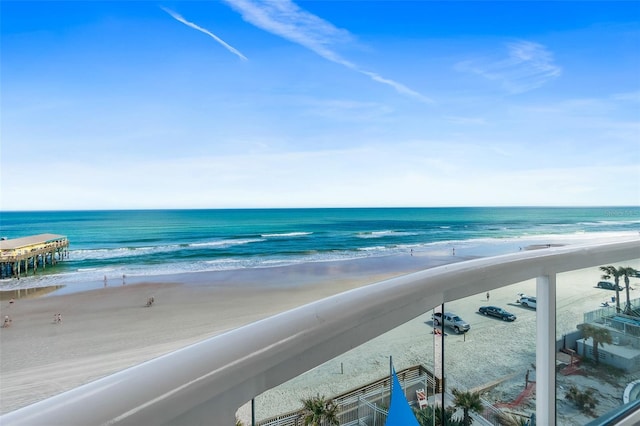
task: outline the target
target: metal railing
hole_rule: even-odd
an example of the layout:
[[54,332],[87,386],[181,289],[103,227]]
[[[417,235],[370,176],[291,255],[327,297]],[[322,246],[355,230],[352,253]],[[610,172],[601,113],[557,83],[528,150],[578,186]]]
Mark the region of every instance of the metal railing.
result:
[[585,426],[637,426],[640,422],[640,400],[636,400],[612,410],[599,418],[592,421]]
[[91,425],[108,424],[149,425],[180,424],[234,425],[237,408],[265,391],[287,381],[444,303],[534,278],[538,279],[538,299],[549,300],[551,309],[538,306],[538,335],[549,340],[538,340],[537,361],[539,367],[538,392],[546,397],[537,400],[537,419],[542,423],[555,417],[554,336],[546,336],[555,326],[555,278],[558,273],[640,258],[640,238],[615,243],[554,247],[450,264],[379,282],[320,300],[222,334],[4,415],[0,419],[1,425]]
[[[339,407],[338,419],[341,425],[357,424],[370,416],[362,413],[370,413],[369,407],[375,406],[378,413],[384,413],[384,417],[372,416],[375,420],[373,424],[370,419],[366,422],[370,426],[377,426],[384,425],[387,410],[380,408],[381,404],[389,405],[390,395],[390,377],[388,376],[358,388],[350,390],[330,399]],[[430,390],[435,387],[435,380],[430,372],[420,364],[397,372],[400,384],[410,404],[416,400],[415,390],[419,388]],[[268,419],[257,422],[257,426],[299,426],[303,417],[303,411],[297,410]]]

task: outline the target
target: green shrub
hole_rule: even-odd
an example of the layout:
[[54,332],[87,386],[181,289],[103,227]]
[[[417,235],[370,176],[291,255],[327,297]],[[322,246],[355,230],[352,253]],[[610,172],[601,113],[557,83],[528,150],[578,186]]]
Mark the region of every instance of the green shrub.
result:
[[576,386],[572,385],[567,392],[565,398],[573,402],[581,411],[588,415],[595,417],[595,412],[594,410],[597,404],[597,401],[593,394],[594,394],[594,388],[588,388],[584,391],[580,391]]

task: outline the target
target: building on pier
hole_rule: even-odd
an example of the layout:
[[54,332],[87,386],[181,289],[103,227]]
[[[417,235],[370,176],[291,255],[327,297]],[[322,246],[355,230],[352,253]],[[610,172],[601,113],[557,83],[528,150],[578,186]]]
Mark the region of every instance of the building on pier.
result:
[[39,267],[45,268],[48,265],[53,265],[69,256],[69,242],[66,236],[51,234],[40,234],[38,235],[30,236],[13,239],[0,240],[0,278],[14,277],[18,278],[22,275],[28,275],[30,268],[35,273]]

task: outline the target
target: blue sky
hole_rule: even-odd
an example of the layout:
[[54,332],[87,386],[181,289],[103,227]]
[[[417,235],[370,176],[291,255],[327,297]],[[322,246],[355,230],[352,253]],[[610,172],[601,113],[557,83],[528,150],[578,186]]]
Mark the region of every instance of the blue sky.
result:
[[0,210],[406,206],[640,205],[640,2],[404,1],[260,1],[256,0],[99,2],[89,1],[1,1],[1,165]]

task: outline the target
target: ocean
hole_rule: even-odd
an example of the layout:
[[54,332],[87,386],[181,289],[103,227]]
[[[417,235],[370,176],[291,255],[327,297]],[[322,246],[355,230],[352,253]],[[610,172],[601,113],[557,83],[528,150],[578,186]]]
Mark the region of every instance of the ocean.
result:
[[517,251],[529,245],[551,243],[557,240],[575,242],[592,238],[637,235],[640,230],[640,207],[543,208],[533,207],[460,208],[375,208],[192,210],[72,211],[0,212],[0,236],[10,239],[44,233],[66,235],[70,242],[70,259],[20,279],[4,279],[0,281],[0,290],[61,285],[92,282],[101,283],[104,277],[148,277],[182,273],[291,265],[304,262],[316,262],[386,256],[414,251],[440,254],[454,251],[458,256],[489,256]]

